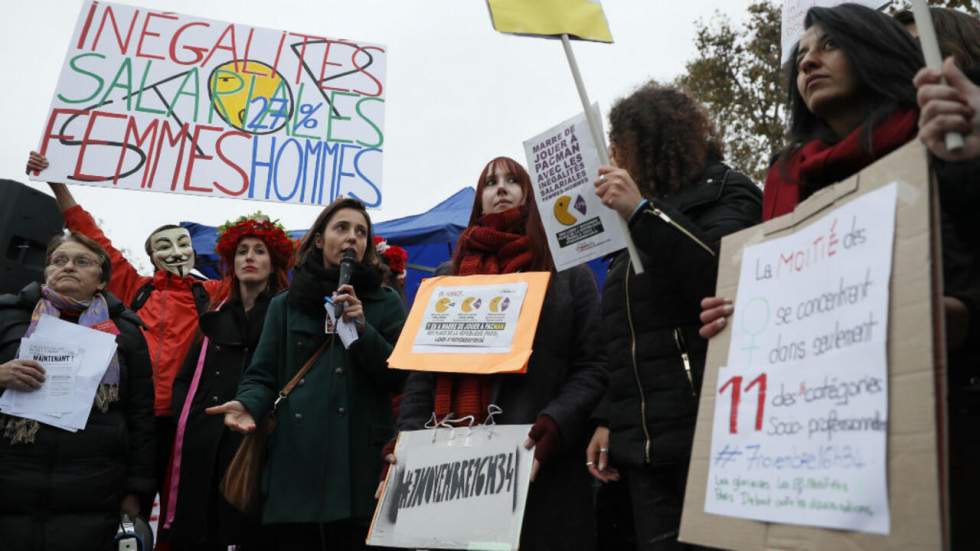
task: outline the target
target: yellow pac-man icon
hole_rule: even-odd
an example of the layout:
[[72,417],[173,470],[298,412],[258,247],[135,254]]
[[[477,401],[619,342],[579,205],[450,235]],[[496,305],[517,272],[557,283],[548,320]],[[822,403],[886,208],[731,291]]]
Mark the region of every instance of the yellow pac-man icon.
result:
[[448,298],[444,298],[439,299],[436,303],[435,308],[438,313],[443,313],[447,311],[453,305],[452,301]]
[[463,302],[461,307],[464,312],[471,312],[478,309],[481,305],[481,299],[473,297],[467,297]]
[[568,226],[575,224],[578,220],[568,211],[571,201],[571,197],[567,195],[561,195],[555,202],[553,206],[553,213],[555,218],[562,224]]
[[498,296],[491,299],[489,304],[489,308],[491,312],[501,312],[506,311],[509,305],[510,301],[509,297]]
[[214,110],[224,121],[236,129],[255,134],[264,134],[277,131],[287,122],[292,110],[292,93],[283,77],[270,66],[258,61],[235,60],[222,64],[214,69],[209,78],[209,92]]

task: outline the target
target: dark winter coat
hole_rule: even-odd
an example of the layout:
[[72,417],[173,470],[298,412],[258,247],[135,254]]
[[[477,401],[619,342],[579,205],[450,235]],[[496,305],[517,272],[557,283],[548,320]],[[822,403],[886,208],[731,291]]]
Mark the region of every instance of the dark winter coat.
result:
[[752,181],[721,163],[709,164],[701,181],[674,194],[653,199],[630,219],[629,229],[646,271],[638,276],[624,251],[614,258],[604,285],[602,315],[603,341],[608,352],[609,390],[595,415],[599,423],[610,427],[610,460],[616,467],[636,467],[641,465],[686,463],[689,458],[703,374],[707,342],[698,335],[701,299],[714,294],[717,271],[717,252],[721,237],[760,222],[761,214],[761,192]]
[[[201,332],[209,341],[197,390],[192,400],[185,430],[181,456],[178,498],[171,539],[177,545],[199,545],[205,542],[224,545],[245,543],[252,536],[246,531],[257,524],[257,519],[248,519],[225,501],[219,491],[219,484],[242,439],[241,435],[224,427],[223,416],[207,415],[205,409],[234,399],[239,382],[257,346],[271,297],[263,292],[247,315],[240,300],[232,298],[218,310],[205,313],[200,319]],[[180,416],[200,357],[202,341],[199,337],[188,353],[181,371],[173,384],[173,411]]]
[[[539,550],[543,549],[566,550],[593,549],[595,545],[595,530],[590,478],[584,464],[584,451],[591,433],[590,414],[604,392],[606,384],[601,343],[598,297],[594,276],[584,265],[552,275],[533,343],[533,351],[526,374],[498,375],[490,401],[503,409],[495,421],[502,424],[533,424],[540,415],[549,415],[559,427],[561,448],[560,454],[551,462],[542,466],[528,496],[521,539],[521,549]],[[431,373],[413,373],[406,383],[400,405],[399,430],[420,430],[432,414],[435,376]]]
[[[128,493],[141,494],[154,490],[153,470],[154,450],[153,388],[149,355],[140,328],[140,320],[112,295],[106,292],[110,316],[120,332],[116,338],[120,372],[120,400],[111,404],[105,414],[93,407],[85,429],[74,433],[41,424],[33,444],[11,444],[10,439],[0,436],[0,549],[7,551],[107,550],[119,524],[121,499]],[[20,340],[29,326],[31,315],[40,297],[40,285],[32,282],[17,295],[0,295],[0,363],[15,359]]]
[[[262,489],[264,497],[262,523],[320,523],[350,519],[367,523],[373,513],[375,504],[374,495],[381,469],[381,449],[394,433],[390,395],[398,391],[404,379],[403,372],[387,369],[387,360],[404,322],[404,309],[399,295],[387,286],[368,291],[356,291],[363,305],[367,325],[359,339],[346,351],[338,338],[318,359],[305,377],[278,409],[276,430],[270,437]],[[325,313],[321,302],[312,309],[301,308],[287,300],[292,290],[272,298],[258,346],[239,386],[237,398],[258,422],[271,411],[276,395],[326,339],[324,332]]]

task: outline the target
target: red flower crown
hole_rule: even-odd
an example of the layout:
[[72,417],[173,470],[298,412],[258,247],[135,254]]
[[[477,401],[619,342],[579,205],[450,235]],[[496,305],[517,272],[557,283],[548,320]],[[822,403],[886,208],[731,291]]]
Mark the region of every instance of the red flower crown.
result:
[[273,260],[288,264],[294,250],[295,244],[288,236],[283,226],[276,221],[272,221],[265,215],[259,211],[250,215],[243,216],[234,221],[227,222],[218,228],[218,236],[215,249],[224,262],[232,265],[238,244],[244,237],[254,237],[263,241],[270,250]]
[[406,250],[399,246],[390,244],[381,236],[374,236],[374,244],[377,251],[391,271],[397,275],[405,272],[407,266],[408,254]]

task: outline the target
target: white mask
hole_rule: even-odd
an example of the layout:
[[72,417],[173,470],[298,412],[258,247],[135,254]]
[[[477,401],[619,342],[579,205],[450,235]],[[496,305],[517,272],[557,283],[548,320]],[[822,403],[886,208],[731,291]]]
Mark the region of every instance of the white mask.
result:
[[159,231],[151,234],[150,241],[151,255],[154,266],[158,269],[168,271],[181,277],[185,276],[193,269],[195,262],[195,257],[190,236],[188,230],[184,228],[172,228]]

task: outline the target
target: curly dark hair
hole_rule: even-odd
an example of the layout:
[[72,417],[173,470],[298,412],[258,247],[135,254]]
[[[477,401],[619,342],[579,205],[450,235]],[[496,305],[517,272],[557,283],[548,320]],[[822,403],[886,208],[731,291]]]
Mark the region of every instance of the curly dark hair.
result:
[[724,147],[716,129],[705,108],[684,90],[652,81],[643,85],[630,95],[617,101],[609,113],[610,128],[609,135],[617,163],[628,171],[637,183],[642,194],[647,197],[675,192],[699,179],[709,162],[723,160]]

